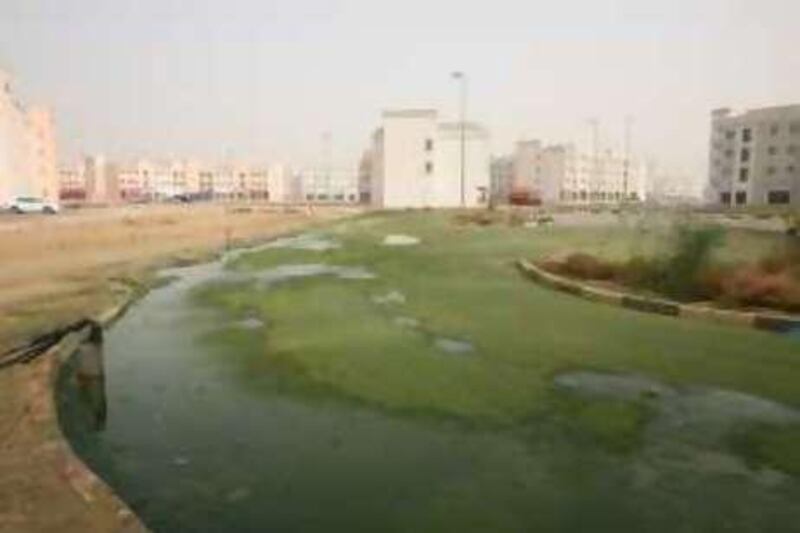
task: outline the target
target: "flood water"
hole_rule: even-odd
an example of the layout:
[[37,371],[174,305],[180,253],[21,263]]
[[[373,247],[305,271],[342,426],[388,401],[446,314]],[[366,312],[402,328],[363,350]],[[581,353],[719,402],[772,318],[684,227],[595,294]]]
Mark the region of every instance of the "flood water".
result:
[[[194,286],[224,276],[219,263],[170,271],[178,280],[149,294],[107,332],[103,349],[105,376],[87,396],[67,368],[58,389],[62,427],[79,455],[102,476],[153,531],[515,531],[538,530],[579,531],[680,531],[733,530],[787,531],[800,520],[798,483],[783,476],[762,479],[747,475],[746,469],[703,468],[703,462],[681,461],[681,448],[633,458],[606,452],[537,420],[512,428],[489,428],[406,413],[393,413],[331,397],[287,391],[265,366],[244,366],[239,356],[207,341],[207,335],[220,327],[221,318],[211,310],[190,304],[188,295]],[[257,323],[250,321],[239,326],[241,334],[262,335]],[[359,283],[359,276],[350,277],[328,276],[329,283]]]

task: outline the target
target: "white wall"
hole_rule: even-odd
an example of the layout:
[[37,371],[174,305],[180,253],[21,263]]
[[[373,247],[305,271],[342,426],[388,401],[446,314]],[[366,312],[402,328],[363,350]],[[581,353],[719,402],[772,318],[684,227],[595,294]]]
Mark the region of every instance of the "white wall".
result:
[[[460,126],[456,124],[443,124],[439,129],[437,140],[434,195],[433,204],[438,207],[457,207],[461,205],[461,139]],[[465,153],[464,192],[465,206],[474,207],[486,204],[490,185],[490,169],[491,163],[488,144],[488,136],[484,130],[469,123],[465,128]]]
[[[436,115],[435,111],[384,113],[383,140],[383,175],[382,206],[389,208],[412,207],[423,207],[432,203],[437,130]],[[425,150],[425,143],[428,138],[435,144],[433,150],[429,152]],[[426,173],[426,162],[434,165],[433,172]]]
[[[386,111],[383,116],[383,127],[374,137],[371,166],[372,197],[375,204],[387,208],[456,207],[461,205],[461,138],[460,125],[456,123],[439,124],[436,112],[431,110]],[[490,180],[490,158],[487,133],[483,128],[469,123],[465,129],[465,206],[485,205],[488,199]]]

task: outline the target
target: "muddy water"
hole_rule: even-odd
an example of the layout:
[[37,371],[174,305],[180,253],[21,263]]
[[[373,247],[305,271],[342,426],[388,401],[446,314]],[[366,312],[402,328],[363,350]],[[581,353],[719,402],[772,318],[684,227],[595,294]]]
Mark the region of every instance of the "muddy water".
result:
[[[88,402],[68,371],[63,374],[59,390],[62,425],[79,455],[125,499],[149,527],[156,531],[608,531],[704,531],[708,530],[785,531],[800,522],[800,491],[792,478],[755,478],[734,458],[726,455],[716,461],[737,466],[732,469],[697,469],[694,464],[674,460],[675,454],[644,454],[634,458],[605,451],[543,421],[533,421],[511,429],[484,428],[428,417],[386,412],[327,397],[285,391],[265,368],[255,367],[243,372],[236,353],[222,354],[205,337],[220,327],[220,316],[188,303],[189,291],[200,283],[226,277],[219,263],[170,271],[178,280],[149,294],[107,333],[104,346],[104,400]],[[621,381],[609,383],[580,375],[562,379],[560,386],[618,390],[658,389],[658,384]],[[330,283],[357,283],[367,271],[345,274],[307,266],[304,275],[327,275]],[[238,328],[246,334],[260,335],[259,325],[251,321]],[[103,424],[85,411],[103,405]],[[659,397],[672,395],[671,389],[658,390]],[[275,272],[264,282],[278,283]]]

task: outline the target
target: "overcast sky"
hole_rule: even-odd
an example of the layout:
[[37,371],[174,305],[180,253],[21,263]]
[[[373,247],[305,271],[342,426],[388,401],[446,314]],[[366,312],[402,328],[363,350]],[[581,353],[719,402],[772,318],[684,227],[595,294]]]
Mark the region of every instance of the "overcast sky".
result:
[[491,128],[493,153],[507,152],[518,138],[540,138],[548,142],[587,141],[589,117],[599,118],[602,145],[622,144],[625,114],[634,116],[633,147],[674,171],[704,174],[709,110],[715,107],[741,108],[800,102],[800,0],[663,0],[508,1],[366,0],[337,1],[199,0],[1,0],[0,5],[0,64],[17,78],[16,88],[25,101],[46,103],[55,110],[62,157],[71,157],[82,152],[101,152],[112,156],[171,155],[213,158],[231,157],[309,165],[323,158],[323,132],[331,131],[333,159],[340,165],[354,164],[385,107],[437,107],[449,117],[457,110],[457,87],[448,75],[456,68],[469,73],[469,116]]

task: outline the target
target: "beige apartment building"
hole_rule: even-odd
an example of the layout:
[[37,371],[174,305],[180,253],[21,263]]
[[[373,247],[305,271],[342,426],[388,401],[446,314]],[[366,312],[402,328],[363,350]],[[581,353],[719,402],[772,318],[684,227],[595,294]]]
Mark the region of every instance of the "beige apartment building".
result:
[[59,178],[56,166],[56,148],[52,115],[46,108],[26,105],[19,100],[12,91],[10,74],[0,69],[0,204],[18,196],[36,196],[55,202],[58,198],[58,182]]
[[267,167],[238,164],[208,165],[195,160],[159,160],[141,159],[119,163],[98,155],[85,157],[79,167],[60,169],[60,188],[62,198],[98,204],[113,204],[121,202],[156,201],[186,196],[211,200],[269,200],[279,202],[288,201],[288,170],[282,165],[275,164]]
[[726,107],[712,111],[709,157],[709,200],[713,203],[729,206],[760,205],[800,205],[800,104],[749,110],[741,113],[735,113]]
[[551,145],[547,146],[537,140],[518,141],[514,152],[506,163],[507,167],[505,172],[510,173],[510,193],[524,193],[545,203],[587,204],[592,203],[618,203],[624,201],[643,201],[646,197],[647,167],[642,161],[632,156],[605,150],[589,153],[581,151],[574,144]]

